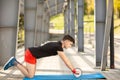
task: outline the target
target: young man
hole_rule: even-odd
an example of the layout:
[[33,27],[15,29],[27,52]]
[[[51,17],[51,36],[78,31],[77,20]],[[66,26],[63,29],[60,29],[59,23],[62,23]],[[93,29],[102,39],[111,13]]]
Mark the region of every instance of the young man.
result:
[[11,67],[14,66],[15,66],[26,76],[24,77],[28,77],[30,78],[34,77],[36,68],[36,59],[40,58],[45,57],[56,55],[59,55],[60,57],[71,71],[75,74],[77,74],[77,72],[71,63],[66,56],[63,51],[63,48],[70,48],[75,42],[73,38],[69,35],[65,35],[62,40],[63,41],[54,42],[50,42],[45,44],[45,45],[37,47],[33,47],[29,48],[25,51],[25,59],[24,57],[26,64],[26,66],[24,66],[17,61],[14,57],[10,58],[8,62],[4,65],[4,70],[6,70]]

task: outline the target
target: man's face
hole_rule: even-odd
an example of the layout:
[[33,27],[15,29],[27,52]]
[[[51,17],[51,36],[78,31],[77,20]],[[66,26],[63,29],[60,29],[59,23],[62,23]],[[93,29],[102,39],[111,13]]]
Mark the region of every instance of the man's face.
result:
[[64,48],[68,48],[72,47],[73,44],[74,43],[69,40],[65,40],[64,43]]

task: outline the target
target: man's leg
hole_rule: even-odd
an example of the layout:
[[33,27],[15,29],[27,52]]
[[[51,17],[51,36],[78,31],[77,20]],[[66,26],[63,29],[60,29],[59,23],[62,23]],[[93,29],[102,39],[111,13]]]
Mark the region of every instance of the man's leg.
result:
[[26,77],[32,78],[34,76],[36,69],[36,64],[37,63],[33,64],[26,62],[26,66],[25,66],[20,63],[13,57],[12,57],[7,61],[9,62],[6,62],[5,66],[4,64],[4,70],[6,70],[11,67],[14,66],[16,66],[25,76]]
[[36,58],[33,56],[32,55],[30,51],[29,50],[28,48],[25,53],[25,58],[26,66],[23,65],[16,60],[16,58],[12,57],[8,60],[8,61],[4,66],[4,70],[6,70],[11,67],[14,66],[16,66],[25,76],[26,77],[32,78],[34,76],[36,69]]
[[23,65],[19,63],[17,63],[16,67],[27,77],[31,78],[35,76],[34,75],[36,70],[36,64],[31,64],[26,62],[26,66]]

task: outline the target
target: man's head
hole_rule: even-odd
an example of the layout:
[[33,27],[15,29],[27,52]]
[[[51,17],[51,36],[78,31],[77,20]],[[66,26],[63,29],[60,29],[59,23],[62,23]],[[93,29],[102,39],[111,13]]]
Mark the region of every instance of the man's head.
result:
[[75,41],[70,35],[65,35],[63,38],[63,42],[64,46],[62,47],[67,48],[68,48],[72,46],[75,42]]

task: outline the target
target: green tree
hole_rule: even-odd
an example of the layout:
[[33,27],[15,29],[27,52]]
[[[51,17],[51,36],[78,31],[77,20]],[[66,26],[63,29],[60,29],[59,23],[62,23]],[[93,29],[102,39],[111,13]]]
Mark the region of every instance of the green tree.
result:
[[114,11],[118,18],[120,18],[120,0],[114,0]]
[[22,14],[20,14],[19,19],[19,25],[18,38],[18,43],[21,43],[19,42],[24,41],[24,15]]
[[84,6],[85,14],[89,15],[94,14],[94,0],[85,0],[84,2]]

